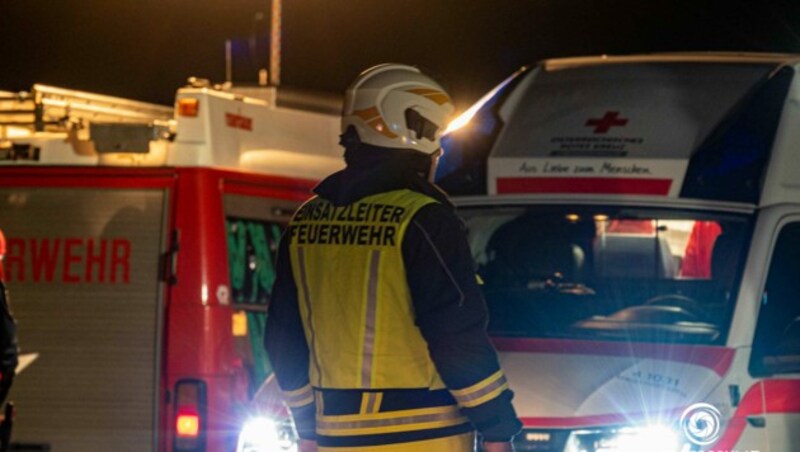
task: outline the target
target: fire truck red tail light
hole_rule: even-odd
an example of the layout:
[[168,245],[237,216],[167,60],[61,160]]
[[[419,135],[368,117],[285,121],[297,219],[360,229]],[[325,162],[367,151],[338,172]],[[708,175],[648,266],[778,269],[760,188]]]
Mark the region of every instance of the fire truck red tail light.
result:
[[174,450],[185,452],[205,452],[206,404],[206,390],[205,383],[199,380],[179,380],[175,386],[174,413],[175,413],[174,426]]
[[187,117],[197,117],[199,113],[199,100],[192,98],[184,98],[182,99],[178,99],[176,106],[178,116]]
[[176,423],[176,428],[177,436],[181,438],[195,438],[199,436],[200,428],[199,429],[200,422],[200,418],[198,414],[185,412],[177,414]]

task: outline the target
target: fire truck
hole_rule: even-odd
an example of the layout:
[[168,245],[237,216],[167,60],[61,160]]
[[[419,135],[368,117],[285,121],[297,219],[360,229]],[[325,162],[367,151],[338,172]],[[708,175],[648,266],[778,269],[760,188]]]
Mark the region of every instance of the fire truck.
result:
[[551,59],[522,69],[508,78],[450,125],[438,174],[439,183],[454,197],[466,222],[490,314],[489,328],[515,396],[514,402],[525,428],[516,440],[517,450],[572,452],[657,451],[796,451],[800,445],[800,79],[800,56],[773,54],[692,53]]
[[[274,278],[273,259],[283,225],[319,178],[343,166],[338,146],[339,116],[283,106],[275,102],[241,95],[194,79],[178,91],[173,108],[119,98],[40,85],[25,93],[0,92],[0,228],[6,237],[5,280],[10,292],[22,351],[37,357],[16,381],[10,397],[17,406],[11,450],[104,451],[230,451],[260,444],[270,450],[293,450],[292,427],[287,424],[262,344],[269,291]],[[242,431],[261,435],[255,439],[240,438]],[[259,419],[255,430],[246,426],[251,419]]]

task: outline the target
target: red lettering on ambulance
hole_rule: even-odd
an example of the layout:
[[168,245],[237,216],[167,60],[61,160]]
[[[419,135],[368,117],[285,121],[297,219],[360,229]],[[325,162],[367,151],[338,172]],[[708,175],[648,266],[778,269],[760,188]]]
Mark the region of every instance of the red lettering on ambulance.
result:
[[25,280],[25,267],[24,263],[25,247],[25,243],[24,239],[16,238],[9,238],[7,241],[7,254],[4,259],[5,267],[5,271],[7,275],[7,280],[12,281],[12,276],[16,271],[16,281],[20,282]]
[[122,273],[122,281],[125,283],[129,283],[130,270],[130,260],[131,244],[129,240],[125,239],[113,239],[112,244],[111,271],[110,281],[113,283],[117,283],[117,266],[121,267]]
[[92,267],[97,266],[98,282],[105,282],[106,258],[107,240],[99,240],[99,254],[93,254],[95,239],[89,238],[87,243],[85,256],[86,260],[85,273],[85,282],[92,282]]
[[61,242],[61,239],[55,239],[51,248],[49,239],[42,239],[37,250],[37,239],[30,239],[31,253],[31,260],[33,271],[33,281],[40,282],[44,272],[44,280],[48,282],[53,282]]

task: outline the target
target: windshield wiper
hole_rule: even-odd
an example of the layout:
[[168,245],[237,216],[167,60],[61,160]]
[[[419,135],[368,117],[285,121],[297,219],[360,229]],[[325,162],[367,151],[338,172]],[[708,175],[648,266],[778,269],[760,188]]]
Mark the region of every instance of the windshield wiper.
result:
[[630,321],[620,321],[609,317],[597,316],[589,319],[577,322],[571,326],[572,331],[578,332],[596,337],[664,342],[696,342],[711,343],[719,337],[720,332],[716,325],[703,322],[677,322],[669,324],[661,324]]

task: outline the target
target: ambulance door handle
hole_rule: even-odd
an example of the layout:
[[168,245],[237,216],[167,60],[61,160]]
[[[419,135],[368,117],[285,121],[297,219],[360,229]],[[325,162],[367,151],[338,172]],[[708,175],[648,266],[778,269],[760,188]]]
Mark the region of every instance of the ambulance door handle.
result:
[[764,428],[766,425],[766,421],[765,417],[761,416],[757,416],[751,415],[746,417],[748,424],[749,424],[753,427],[758,428]]

